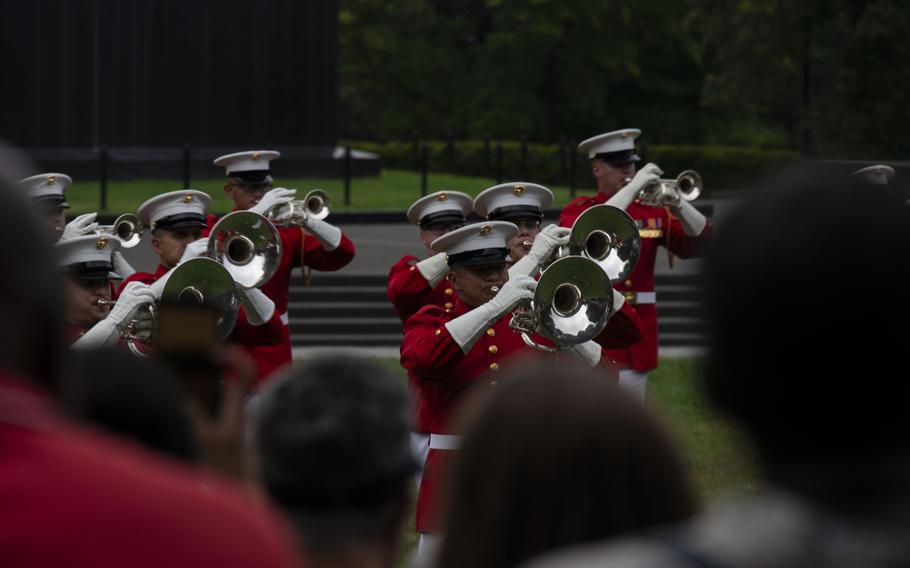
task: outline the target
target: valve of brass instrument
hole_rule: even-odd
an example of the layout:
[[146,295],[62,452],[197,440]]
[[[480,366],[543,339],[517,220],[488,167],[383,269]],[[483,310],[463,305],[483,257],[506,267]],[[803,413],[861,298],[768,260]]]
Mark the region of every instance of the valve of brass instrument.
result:
[[693,201],[699,197],[703,188],[703,179],[695,170],[685,170],[678,175],[676,179],[659,179],[645,186],[640,192],[638,197],[644,205],[659,207],[667,206],[672,207],[678,206],[681,201]]
[[274,225],[282,227],[299,227],[304,226],[307,218],[323,220],[329,215],[331,206],[331,199],[325,191],[320,189],[313,189],[306,194],[304,199],[278,204],[266,211],[265,215]]

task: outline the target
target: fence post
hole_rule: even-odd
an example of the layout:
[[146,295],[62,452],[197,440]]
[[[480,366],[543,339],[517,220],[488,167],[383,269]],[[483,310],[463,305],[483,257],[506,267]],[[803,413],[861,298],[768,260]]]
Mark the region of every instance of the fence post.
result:
[[344,203],[346,207],[349,207],[351,203],[351,169],[352,164],[351,159],[351,146],[345,146],[344,157]]
[[527,134],[523,134],[521,138],[520,163],[520,175],[523,181],[529,178],[527,169],[528,165],[528,139]]
[[492,173],[493,158],[492,160],[492,152],[491,137],[489,133],[484,135],[484,170],[487,176]]
[[183,188],[191,188],[191,148],[188,142],[184,144],[183,153]]
[[565,135],[560,135],[558,143],[559,176],[559,182],[564,183],[567,177],[566,156],[566,148],[567,144]]
[[453,173],[457,173],[454,167],[456,157],[455,140],[455,134],[451,131],[449,131],[447,137],[447,147],[446,145],[447,160],[448,162],[447,167],[450,168]]
[[570,140],[568,146],[570,166],[569,186],[570,196],[573,200],[576,196],[576,180],[577,154],[576,145],[574,140]]
[[497,184],[502,184],[503,174],[502,170],[503,166],[503,151],[502,142],[498,140],[496,148],[496,180]]
[[420,151],[420,160],[421,182],[421,196],[427,196],[427,179],[428,157],[428,150],[427,146],[423,145]]
[[108,178],[108,162],[109,160],[108,149],[106,145],[102,144],[100,150],[99,158],[100,160],[100,211],[107,211],[108,196],[108,192],[107,184]]

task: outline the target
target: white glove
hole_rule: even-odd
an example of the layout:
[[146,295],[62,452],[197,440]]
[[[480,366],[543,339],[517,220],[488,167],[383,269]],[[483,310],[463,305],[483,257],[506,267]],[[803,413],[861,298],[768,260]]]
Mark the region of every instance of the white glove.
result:
[[520,275],[515,278],[508,280],[491,300],[463,315],[448,322],[445,326],[464,353],[468,353],[473,345],[485,330],[502,315],[511,311],[520,301],[532,299],[537,283],[531,276]]
[[613,309],[614,313],[618,312],[626,301],[625,296],[621,293],[614,289],[612,290],[613,296]]
[[142,306],[155,302],[156,298],[149,286],[138,282],[132,282],[126,287],[107,317],[96,324],[77,341],[72,345],[77,348],[86,349],[96,348],[115,343],[133,320],[138,320],[133,328],[137,331],[149,331],[152,325],[148,316],[139,316]]
[[567,245],[571,229],[550,224],[538,233],[529,252],[508,269],[510,278],[520,275],[535,275],[540,266],[550,258],[555,250],[560,246]]
[[[274,188],[264,194],[258,203],[250,208],[249,211],[265,215],[268,210],[277,205],[292,202],[296,194],[296,189],[278,188]],[[279,222],[281,219],[277,219]]]
[[204,237],[187,244],[181,257],[177,265],[179,265],[188,260],[205,256],[208,248],[208,238]]
[[237,287],[238,294],[242,305],[244,309],[249,323],[254,326],[260,326],[270,321],[274,314],[275,308],[275,304],[271,299],[258,289],[254,288],[248,289]]
[[114,251],[112,254],[112,261],[114,268],[114,270],[121,278],[126,279],[137,271],[128,263],[128,262],[119,251]]
[[642,189],[660,179],[660,176],[663,172],[655,163],[649,163],[640,170],[628,184],[607,200],[606,205],[610,205],[618,208],[624,210],[636,199]]
[[449,269],[446,253],[439,253],[417,263],[416,268],[427,281],[432,289],[447,273]]
[[96,231],[99,225],[95,220],[98,213],[90,213],[78,216],[64,227],[60,240],[62,241],[90,234]]
[[339,245],[341,241],[342,233],[340,229],[322,220],[316,219],[308,215],[303,222],[306,230],[321,242],[325,250],[330,251],[336,249]]
[[670,208],[679,219],[683,227],[685,234],[689,236],[697,236],[701,234],[707,224],[707,220],[704,215],[700,212],[689,202],[683,200],[675,207]]
[[600,362],[602,355],[602,347],[593,340],[588,340],[590,341],[566,347],[563,351],[569,353],[585,364],[590,367],[594,367]]

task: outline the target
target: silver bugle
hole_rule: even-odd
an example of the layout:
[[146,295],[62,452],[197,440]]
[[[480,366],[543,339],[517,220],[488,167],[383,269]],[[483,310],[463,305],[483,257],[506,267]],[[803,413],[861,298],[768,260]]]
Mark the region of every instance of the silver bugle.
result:
[[526,247],[530,247],[533,245],[533,241],[529,240],[526,240],[522,242],[522,246]]
[[500,289],[499,287],[494,285],[490,288],[491,292],[495,295]]
[[104,298],[100,298],[94,302],[95,305],[102,306],[115,305],[117,301],[113,300],[109,300]]

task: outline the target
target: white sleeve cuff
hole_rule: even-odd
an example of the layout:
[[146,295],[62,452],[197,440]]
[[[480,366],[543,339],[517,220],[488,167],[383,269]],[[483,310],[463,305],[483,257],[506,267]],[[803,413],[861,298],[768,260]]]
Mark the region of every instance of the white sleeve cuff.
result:
[[247,320],[252,326],[260,326],[270,321],[274,314],[275,308],[275,304],[271,299],[258,289],[245,289],[238,287],[238,293],[246,314]]
[[464,353],[468,353],[479,338],[495,318],[491,317],[487,303],[465,314],[446,323],[445,327]]
[[318,219],[309,218],[306,222],[306,229],[321,242],[324,248],[328,251],[335,250],[340,244],[342,236],[341,230],[334,226]]
[[704,215],[695,208],[692,204],[687,201],[681,201],[680,205],[673,210],[679,219],[683,227],[685,234],[689,236],[698,236],[703,232],[707,224],[707,220]]
[[417,263],[416,266],[421,275],[427,280],[432,288],[447,274],[449,268],[447,260],[447,255],[444,253],[439,253]]
[[509,276],[510,280],[519,275],[525,275],[534,277],[539,270],[539,263],[530,254],[526,254],[508,269]]
[[106,319],[97,323],[71,346],[78,349],[91,349],[103,347],[115,343],[120,335],[116,325]]

